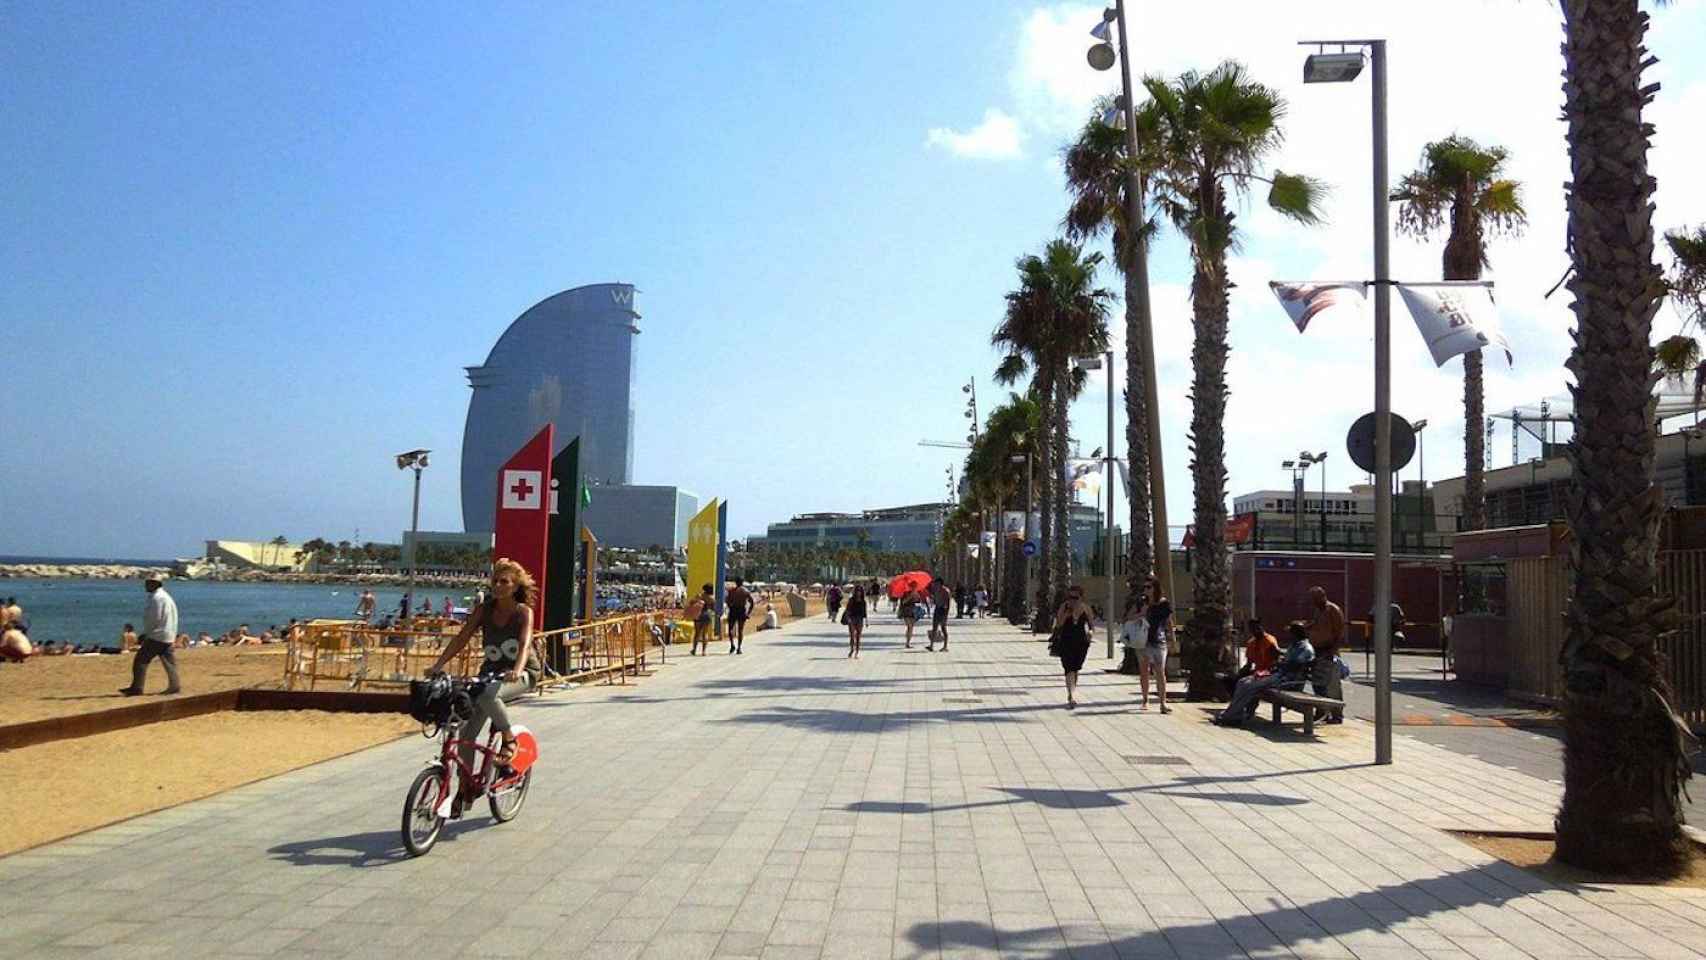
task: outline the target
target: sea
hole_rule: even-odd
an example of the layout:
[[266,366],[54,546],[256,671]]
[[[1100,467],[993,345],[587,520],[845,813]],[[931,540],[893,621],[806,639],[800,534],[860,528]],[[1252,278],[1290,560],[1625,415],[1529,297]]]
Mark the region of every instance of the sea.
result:
[[[165,587],[178,605],[180,631],[195,636],[204,632],[216,637],[246,622],[253,634],[296,618],[351,618],[362,586],[346,584],[246,583],[173,579]],[[131,580],[52,578],[0,579],[0,598],[14,597],[29,618],[31,639],[38,643],[56,642],[117,646],[125,623],[142,626],[145,592],[140,581]],[[170,566],[170,561],[100,558],[96,559],[0,556],[0,563],[123,564],[142,566]],[[397,610],[404,592],[403,587],[375,586],[376,609],[382,613]],[[422,591],[436,609],[442,605],[447,587]],[[461,592],[451,592],[450,596],[457,607],[468,604]]]

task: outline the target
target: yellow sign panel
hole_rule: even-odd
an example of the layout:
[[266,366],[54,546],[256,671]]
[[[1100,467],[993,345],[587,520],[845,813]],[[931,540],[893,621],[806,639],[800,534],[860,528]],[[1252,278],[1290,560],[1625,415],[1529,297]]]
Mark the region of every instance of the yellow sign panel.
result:
[[718,511],[719,501],[713,498],[688,524],[687,571],[684,585],[688,600],[700,595],[705,584],[712,585],[714,598],[721,596],[721,585],[714,583],[719,537]]

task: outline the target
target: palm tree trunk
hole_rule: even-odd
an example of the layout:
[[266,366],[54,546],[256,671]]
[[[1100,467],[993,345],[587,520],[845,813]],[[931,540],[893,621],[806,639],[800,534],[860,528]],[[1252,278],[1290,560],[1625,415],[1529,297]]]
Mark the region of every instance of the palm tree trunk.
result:
[[[1128,597],[1138,596],[1155,563],[1149,490],[1148,410],[1144,376],[1145,367],[1152,362],[1143,333],[1147,326],[1149,307],[1149,282],[1147,272],[1147,252],[1143,243],[1134,241],[1125,280],[1126,324],[1126,376],[1125,395],[1127,462],[1131,483],[1128,498],[1129,518],[1128,572]],[[1113,483],[1116,479],[1110,475],[1104,482]]]
[[1033,629],[1037,632],[1046,632],[1052,611],[1047,599],[1052,596],[1051,567],[1050,561],[1052,542],[1051,526],[1053,497],[1056,486],[1053,482],[1053,476],[1059,469],[1053,465],[1052,418],[1049,414],[1056,386],[1049,377],[1044,377],[1040,383],[1039,410],[1039,424],[1037,448],[1039,536],[1039,555],[1035,561],[1038,565],[1037,591],[1032,600],[1034,604]]
[[1694,852],[1681,830],[1680,791],[1690,772],[1686,726],[1676,717],[1657,640],[1668,630],[1672,600],[1656,594],[1657,534],[1663,498],[1652,483],[1655,445],[1651,328],[1665,286],[1652,255],[1651,199],[1655,183],[1646,171],[1649,128],[1640,116],[1653,91],[1642,87],[1646,17],[1635,0],[1561,0],[1565,19],[1565,113],[1572,169],[1567,205],[1577,329],[1567,369],[1575,376],[1575,430],[1569,453],[1574,477],[1566,508],[1573,536],[1574,588],[1561,658],[1565,673],[1565,783],[1556,823],[1556,858],[1573,866],[1618,874],[1673,876],[1685,869]]
[[[1229,632],[1230,582],[1225,543],[1226,479],[1224,424],[1227,399],[1228,303],[1224,252],[1210,250],[1208,264],[1199,259],[1192,283],[1194,324],[1191,446],[1194,506],[1194,583],[1192,614],[1186,628],[1181,658],[1188,673],[1187,696],[1193,700],[1219,697],[1220,688],[1213,674],[1230,660]],[[1224,217],[1218,202],[1211,208]]]
[[1059,491],[1053,503],[1054,517],[1054,533],[1051,580],[1053,589],[1050,595],[1050,609],[1056,608],[1064,599],[1064,593],[1070,581],[1070,566],[1071,544],[1069,510],[1072,499],[1063,479],[1068,461],[1067,443],[1069,430],[1068,391],[1065,387],[1063,373],[1057,370],[1056,385],[1052,399],[1053,411],[1054,481]]
[[[1487,526],[1484,485],[1485,445],[1483,357],[1480,348],[1462,354],[1464,373],[1465,446],[1465,481],[1461,517],[1463,530],[1481,530]],[[1447,279],[1476,279],[1447,277]]]

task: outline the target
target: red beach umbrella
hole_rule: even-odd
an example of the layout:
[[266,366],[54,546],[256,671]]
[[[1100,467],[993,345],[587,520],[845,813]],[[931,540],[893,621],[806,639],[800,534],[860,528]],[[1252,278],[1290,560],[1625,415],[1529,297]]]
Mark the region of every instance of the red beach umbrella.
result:
[[887,593],[891,598],[898,599],[903,596],[911,589],[916,589],[922,592],[927,589],[933,578],[930,573],[923,571],[914,571],[897,576],[890,581],[887,587]]

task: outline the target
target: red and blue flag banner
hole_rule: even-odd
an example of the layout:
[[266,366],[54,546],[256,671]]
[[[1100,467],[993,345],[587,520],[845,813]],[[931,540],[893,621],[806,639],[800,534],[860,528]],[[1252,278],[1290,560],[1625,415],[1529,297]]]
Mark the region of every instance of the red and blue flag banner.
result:
[[498,478],[494,557],[515,560],[530,574],[539,588],[530,599],[536,625],[544,624],[545,606],[544,587],[547,583],[547,553],[551,498],[551,467],[554,432],[553,425],[547,424],[499,469]]

